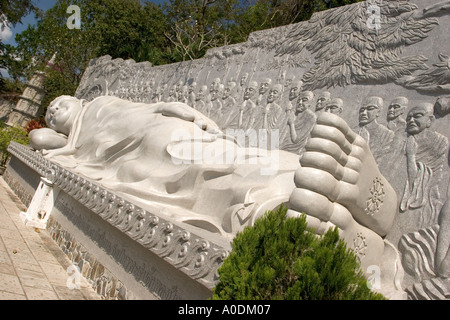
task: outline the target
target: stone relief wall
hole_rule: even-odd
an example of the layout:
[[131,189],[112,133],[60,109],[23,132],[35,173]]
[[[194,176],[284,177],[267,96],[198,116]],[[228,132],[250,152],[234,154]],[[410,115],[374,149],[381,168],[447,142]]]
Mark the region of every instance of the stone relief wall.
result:
[[[304,153],[307,140],[319,113],[324,112],[335,113],[344,119],[356,133],[366,140],[382,173],[398,193],[398,212],[393,228],[386,236],[400,251],[405,272],[404,286],[411,298],[449,298],[448,276],[449,268],[448,244],[450,239],[449,214],[449,144],[450,132],[448,119],[450,86],[450,40],[449,29],[450,1],[415,1],[411,2],[401,1],[368,1],[318,13],[306,22],[253,33],[245,43],[209,50],[203,59],[161,66],[103,56],[91,62],[76,93],[76,97],[90,101],[101,95],[114,96],[135,102],[149,103],[178,101],[183,102],[214,120],[223,131],[242,130],[249,137],[254,131],[277,132],[278,138],[276,145],[256,145],[260,147],[278,148],[300,155]],[[376,211],[382,196],[383,185],[374,180],[372,201],[367,207],[368,213]]]

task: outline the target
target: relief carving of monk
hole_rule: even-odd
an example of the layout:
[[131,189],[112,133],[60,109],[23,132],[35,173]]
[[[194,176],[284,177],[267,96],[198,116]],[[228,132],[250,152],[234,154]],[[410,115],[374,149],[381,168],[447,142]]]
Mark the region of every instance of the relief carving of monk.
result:
[[408,220],[414,221],[413,225],[415,229],[427,227],[437,222],[437,213],[436,202],[439,201],[440,195],[438,188],[439,182],[442,177],[442,169],[446,159],[446,155],[448,151],[448,139],[444,136],[432,130],[431,127],[434,120],[433,107],[432,103],[420,103],[409,111],[407,118],[407,130],[408,136],[405,147],[408,175],[400,207],[401,211],[407,211]]

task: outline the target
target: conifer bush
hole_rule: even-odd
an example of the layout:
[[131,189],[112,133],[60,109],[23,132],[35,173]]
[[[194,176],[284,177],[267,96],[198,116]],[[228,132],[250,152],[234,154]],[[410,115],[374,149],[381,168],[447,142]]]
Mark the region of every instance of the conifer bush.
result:
[[213,299],[220,300],[273,300],[277,299],[296,300],[361,300],[384,299],[382,295],[371,291],[367,286],[367,282],[359,268],[359,264],[355,254],[347,247],[345,242],[339,236],[337,228],[331,229],[324,235],[318,236],[308,228],[305,215],[297,218],[286,218],[287,208],[282,206],[278,210],[268,211],[264,217],[256,221],[253,227],[249,227],[237,235],[233,241],[231,253],[218,270],[220,281],[213,290]]

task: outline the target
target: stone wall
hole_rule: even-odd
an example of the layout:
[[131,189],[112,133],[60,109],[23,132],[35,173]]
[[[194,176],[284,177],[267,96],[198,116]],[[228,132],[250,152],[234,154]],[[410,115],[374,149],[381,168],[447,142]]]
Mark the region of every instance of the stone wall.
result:
[[[181,101],[209,116],[224,130],[279,130],[278,148],[302,155],[310,131],[318,114],[324,110],[338,114],[367,141],[383,174],[397,191],[399,212],[394,226],[386,238],[404,252],[406,272],[404,286],[409,287],[435,277],[437,270],[413,248],[430,246],[429,240],[418,234],[439,226],[442,205],[450,198],[449,179],[449,147],[450,129],[448,117],[449,109],[450,79],[448,75],[450,62],[449,1],[400,1],[367,1],[317,13],[308,21],[273,29],[252,33],[247,42],[209,50],[203,59],[153,67],[150,63],[136,63],[132,60],[112,59],[107,55],[91,62],[76,93],[77,97],[90,101],[99,95],[111,95],[136,102]],[[432,125],[419,135],[406,128],[408,115],[416,106],[426,106],[433,117]],[[367,109],[369,104],[378,106],[373,121]],[[419,264],[434,270],[429,274],[414,267]],[[292,124],[297,136],[292,136],[289,129]]]
[[[209,50],[203,59],[159,66],[104,56],[93,60],[86,71],[76,93],[76,97],[90,101],[101,95],[115,96],[130,101],[148,103],[179,101],[184,102],[214,120],[223,131],[232,134],[264,131],[278,134],[275,145],[256,145],[260,147],[279,148],[300,155],[305,151],[305,144],[320,112],[337,113],[367,142],[381,171],[396,191],[398,200],[398,211],[394,225],[386,237],[400,252],[405,276],[402,285],[411,298],[448,298],[448,257],[443,258],[437,252],[438,243],[448,241],[450,234],[447,218],[450,198],[449,179],[449,148],[450,128],[448,119],[450,87],[449,68],[450,64],[449,1],[417,1],[368,1],[317,13],[308,21],[283,27],[252,33],[247,42]],[[106,204],[94,194],[99,194],[96,185],[86,181],[89,187],[81,186],[77,176],[27,151],[19,151],[17,155],[25,154],[34,161],[32,167],[43,166],[39,160],[56,170],[59,186],[85,206],[95,211]],[[114,222],[105,210],[97,213],[122,231],[126,222],[127,214],[123,203],[118,210],[121,218]],[[227,249],[223,246],[210,246],[210,256],[223,258]],[[192,249],[199,250],[181,229],[177,239],[181,244],[190,243]],[[142,242],[142,233],[135,229],[139,221],[133,221],[131,239]],[[164,251],[159,242],[149,250]],[[212,272],[206,275],[210,285],[215,281]],[[177,264],[177,259],[171,257],[170,262]],[[428,120],[423,123],[415,118]],[[133,217],[142,217],[141,212]],[[161,235],[168,231],[162,228]]]
[[15,104],[14,103],[7,100],[1,99],[0,100],[0,119],[1,119],[5,122],[6,122],[10,113],[15,106]]
[[131,300],[135,299],[133,293],[127,289],[125,285],[119,280],[107,269],[103,265],[94,255],[90,254],[90,250],[83,246],[54,219],[50,218],[47,226],[47,230],[52,238],[67,256],[74,266],[78,267],[81,274],[98,294],[106,300]]

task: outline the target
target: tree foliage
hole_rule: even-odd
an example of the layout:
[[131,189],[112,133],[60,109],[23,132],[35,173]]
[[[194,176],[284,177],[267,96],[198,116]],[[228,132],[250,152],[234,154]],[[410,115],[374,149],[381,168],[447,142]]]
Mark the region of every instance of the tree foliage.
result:
[[[33,12],[38,16],[42,14],[41,10],[34,5],[31,0],[0,0],[0,15],[2,15],[2,19],[0,19],[0,23],[6,23],[14,27],[17,23],[21,23],[23,17]],[[5,79],[1,73],[0,76],[0,94],[9,101],[13,97],[17,96],[17,90],[20,85],[14,80]],[[15,59],[6,53],[6,45],[0,40],[0,68],[8,68],[15,63]],[[4,18],[7,21],[2,21]]]
[[11,24],[14,25],[21,22],[23,17],[33,12],[39,15],[42,13],[40,9],[36,7],[32,0],[0,0],[0,13],[3,13]]
[[314,12],[316,12],[328,9],[353,3],[361,1],[362,0],[271,0],[269,14],[272,18],[274,24],[277,26],[289,24],[307,20],[311,17]]
[[[254,31],[275,27],[308,19],[313,12],[355,2],[361,0],[167,0],[164,5],[157,5],[149,1],[131,0],[57,0],[54,6],[44,13],[38,11],[31,0],[0,0],[2,12],[6,12],[10,21],[14,23],[20,22],[21,17],[34,10],[39,15],[38,24],[29,27],[16,37],[17,47],[1,44],[0,66],[7,68],[14,82],[27,82],[36,70],[43,70],[48,60],[57,52],[56,62],[49,71],[44,84],[46,91],[45,105],[55,97],[62,94],[73,95],[90,60],[103,55],[109,55],[113,58],[133,59],[137,62],[149,61],[154,65],[159,65],[202,57],[209,48],[246,41],[249,34]],[[79,6],[81,15],[81,29],[70,29],[66,26],[70,14],[66,9],[71,5]]]
[[6,126],[5,122],[0,122],[0,166],[5,166],[6,163],[10,155],[7,149],[11,141],[14,141],[25,145],[29,144],[29,139],[28,132],[22,128],[15,126]]
[[233,13],[234,24],[230,24],[230,43],[245,42],[251,32],[271,28],[282,26],[307,20],[316,12],[340,6],[359,2],[364,0],[243,0],[238,2],[234,7],[234,15]]
[[165,17],[160,6],[158,6],[151,2],[146,2],[143,4],[138,0],[83,0],[84,4],[80,6],[81,12],[85,12],[83,22],[85,30],[89,30],[94,36],[95,42],[99,45],[96,49],[96,55],[99,56],[108,54],[114,58],[133,59],[137,62],[148,61],[155,65],[162,64],[169,62],[165,57],[167,50],[168,42],[164,36],[164,32],[167,28]]
[[238,300],[273,300],[277,299],[296,300],[360,300],[383,299],[382,295],[372,292],[367,286],[367,282],[359,268],[359,264],[355,254],[346,247],[346,243],[340,238],[337,229],[331,229],[321,237],[316,236],[307,226],[305,215],[298,218],[286,218],[287,207],[282,207],[276,210],[268,212],[264,217],[256,221],[254,226],[246,229],[235,237],[232,246],[232,251],[229,256],[218,270],[220,281],[213,291],[213,299]]
[[[161,9],[157,6],[150,2],[143,4],[138,0],[58,0],[55,5],[44,13],[42,17],[35,26],[30,26],[23,32],[16,36],[17,47],[8,46],[5,55],[16,58],[9,61],[9,72],[13,79],[21,79],[25,81],[31,78],[35,70],[44,70],[49,59],[56,53],[56,62],[47,72],[44,85],[47,94],[42,104],[46,105],[56,97],[62,94],[73,95],[89,62],[93,58],[108,54],[115,58],[134,59],[138,62],[147,61],[157,64],[172,62],[167,57],[167,41],[162,34],[165,29],[165,20]],[[71,5],[79,5],[81,16],[81,29],[68,29],[67,20],[70,15],[66,9]]]
[[170,40],[173,47],[172,53],[174,60],[190,60],[202,57],[209,48],[230,44],[229,26],[235,18],[234,8],[238,1],[234,0],[168,0],[164,7],[170,28],[165,32],[165,36]]
[[0,77],[0,99],[14,103],[15,103],[19,100],[19,96],[22,94],[25,87],[24,83],[18,80],[11,79],[2,77]]

